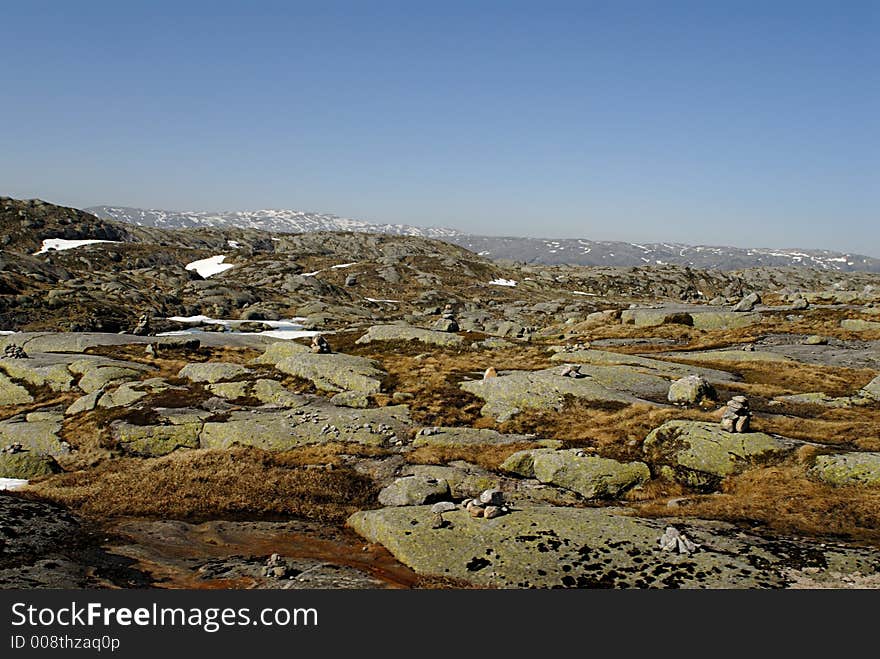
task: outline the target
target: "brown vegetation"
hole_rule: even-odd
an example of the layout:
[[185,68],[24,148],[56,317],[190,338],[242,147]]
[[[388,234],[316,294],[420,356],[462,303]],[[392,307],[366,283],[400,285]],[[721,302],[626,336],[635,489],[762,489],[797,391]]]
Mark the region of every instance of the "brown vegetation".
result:
[[219,518],[293,516],[321,521],[340,523],[356,510],[373,506],[377,490],[370,479],[347,468],[308,468],[291,465],[297,461],[282,454],[248,448],[222,451],[186,451],[155,459],[125,458],[103,462],[89,470],[57,475],[35,484],[30,495],[62,504],[88,517],[103,518],[134,516],[195,521]]

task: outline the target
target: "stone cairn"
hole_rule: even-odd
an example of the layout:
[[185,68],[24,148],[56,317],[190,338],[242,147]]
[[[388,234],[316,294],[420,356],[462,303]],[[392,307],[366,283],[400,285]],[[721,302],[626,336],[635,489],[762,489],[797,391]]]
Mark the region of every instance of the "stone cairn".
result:
[[741,433],[748,432],[750,423],[751,414],[746,396],[734,396],[728,403],[724,409],[721,420],[721,428],[726,431],[734,433]]
[[322,335],[318,334],[313,337],[311,345],[311,349],[313,353],[324,354],[328,354],[332,352],[330,345],[327,341]]
[[560,376],[565,377],[578,378],[582,378],[586,376],[580,372],[581,365],[577,364],[565,364],[562,368],[560,372]]
[[446,304],[441,314],[441,318],[437,320],[433,328],[436,331],[451,332],[457,332],[461,329],[457,322],[453,308],[451,304]]
[[494,367],[490,366],[486,370],[483,375],[483,380],[485,380],[498,377],[497,371]]
[[135,327],[132,332],[133,335],[140,336],[144,336],[150,334],[150,316],[147,314],[142,314],[139,319]]
[[503,493],[499,490],[494,488],[483,491],[478,498],[465,500],[462,505],[472,517],[490,519],[500,516],[509,512],[509,508],[505,505]]
[[263,569],[262,573],[264,577],[279,579],[291,579],[300,572],[294,569],[289,566],[286,560],[276,553],[273,553],[267,561]]
[[0,453],[14,454],[23,452],[25,451],[24,446],[20,443],[12,443],[0,449]]
[[3,357],[9,359],[27,359],[28,355],[22,347],[16,344],[9,344],[4,348],[4,352]]
[[662,551],[678,551],[679,554],[692,554],[701,546],[693,542],[684,534],[679,531],[673,526],[669,526],[659,539],[658,543]]

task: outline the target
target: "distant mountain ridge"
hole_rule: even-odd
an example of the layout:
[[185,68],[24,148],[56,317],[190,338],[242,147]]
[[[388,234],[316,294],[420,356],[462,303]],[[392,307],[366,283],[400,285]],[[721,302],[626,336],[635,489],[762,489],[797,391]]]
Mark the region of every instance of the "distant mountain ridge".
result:
[[320,231],[350,231],[420,237],[437,239],[461,246],[489,258],[550,265],[566,264],[592,266],[615,266],[676,265],[725,270],[736,270],[757,267],[805,267],[823,270],[880,272],[880,259],[862,255],[828,250],[757,248],[688,245],[676,243],[633,243],[618,241],[596,241],[584,239],[550,239],[472,235],[454,229],[441,227],[421,227],[399,224],[376,224],[327,214],[292,210],[266,210],[215,212],[195,211],[173,211],[115,206],[96,206],[84,209],[100,218],[120,221],[144,227],[175,228],[215,227],[220,228],[246,228],[285,233],[302,233]]

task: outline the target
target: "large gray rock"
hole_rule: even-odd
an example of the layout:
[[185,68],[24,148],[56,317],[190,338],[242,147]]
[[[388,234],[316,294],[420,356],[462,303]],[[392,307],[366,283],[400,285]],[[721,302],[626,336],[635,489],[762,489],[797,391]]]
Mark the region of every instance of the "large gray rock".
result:
[[[751,535],[730,524],[697,520],[644,519],[628,515],[626,509],[524,506],[494,519],[474,519],[463,509],[444,513],[445,527],[436,529],[430,504],[359,512],[349,517],[348,524],[369,541],[383,544],[396,558],[420,574],[452,577],[480,585],[501,588],[603,587],[632,588],[783,588],[804,568],[823,567],[827,572],[876,574],[880,558],[877,549],[843,549],[836,546]],[[658,541],[666,527],[674,523],[685,530],[689,538],[703,547],[694,553],[682,555],[659,551]]]
[[150,425],[144,426],[121,422],[112,424],[112,435],[123,450],[129,453],[151,457],[165,455],[181,448],[199,448],[199,434],[202,427],[201,423],[188,423],[177,425]]
[[877,376],[866,385],[862,388],[861,392],[865,395],[873,399],[880,401],[880,376]]
[[752,466],[770,463],[779,460],[799,445],[795,441],[771,436],[761,432],[735,433],[725,432],[717,423],[676,420],[665,423],[651,432],[644,441],[643,450],[649,463],[669,465],[673,468],[677,478],[686,484],[697,487],[710,487],[716,485],[721,478],[741,472]]
[[[631,355],[594,349],[558,352],[551,357],[551,361],[567,362],[597,366],[623,366],[642,373],[654,375],[665,378],[679,378],[694,374],[716,382],[733,381],[737,379],[733,374],[717,369],[693,367],[663,360],[636,355]],[[594,376],[598,373],[601,378],[601,370],[594,371],[582,368],[582,372]]]
[[311,381],[319,389],[332,392],[351,391],[366,394],[378,393],[381,389],[383,380],[388,375],[379,368],[377,363],[367,358],[339,353],[319,354],[309,352],[280,360],[276,365],[277,370]]
[[28,415],[27,421],[18,417],[6,420],[0,422],[0,449],[10,445],[19,444],[26,449],[41,454],[49,455],[57,458],[69,454],[69,448],[60,440],[61,423],[63,418],[62,414],[46,413],[33,413]]
[[593,456],[584,455],[582,451],[575,449],[557,451],[550,449],[535,449],[514,453],[501,465],[501,469],[528,478],[535,478],[542,483],[554,485],[577,493],[585,498],[615,498],[630,488],[648,481],[651,475],[648,466],[641,462],[623,463],[615,460]]
[[379,325],[370,327],[365,335],[359,338],[355,343],[362,344],[378,341],[417,341],[431,345],[444,346],[455,346],[463,343],[462,337],[449,331],[435,331],[403,325]]
[[69,371],[67,366],[71,359],[63,355],[52,355],[29,353],[30,359],[0,359],[0,369],[13,379],[20,380],[36,387],[47,387],[55,392],[64,392],[72,390],[75,379],[73,374]]
[[709,311],[692,314],[694,328],[704,330],[724,330],[740,328],[758,324],[762,321],[762,316],[760,313],[716,311]]
[[817,457],[812,473],[820,479],[834,486],[862,485],[875,486],[880,485],[880,452],[848,452]]
[[9,405],[18,405],[32,403],[34,399],[26,388],[13,382],[10,378],[0,373],[0,406]]
[[277,364],[279,361],[302,354],[311,353],[310,347],[301,344],[295,341],[279,341],[268,346],[260,357],[255,360],[256,363],[265,364]]
[[200,435],[201,448],[224,449],[233,446],[254,446],[270,450],[287,450],[299,446],[337,441],[377,445],[385,445],[403,434],[410,423],[407,407],[403,406],[390,406],[381,408],[358,410],[334,406],[330,403],[320,404],[314,403],[295,410],[282,410],[262,408],[250,411],[233,411],[225,421],[205,422]]
[[478,446],[487,445],[502,445],[523,442],[535,442],[534,436],[514,434],[503,434],[491,429],[478,429],[466,427],[439,427],[428,430],[430,434],[420,433],[413,441],[412,446],[416,448],[425,446],[444,447]]
[[203,363],[191,363],[182,368],[178,374],[178,377],[189,379],[194,382],[205,383],[214,383],[236,379],[251,373],[251,370],[239,364],[223,362],[207,362]]
[[849,331],[860,332],[880,330],[880,322],[860,319],[843,319],[840,323],[841,328]]
[[757,304],[761,304],[761,297],[753,291],[741,299],[733,308],[733,312],[751,312]]
[[60,468],[53,457],[33,450],[23,450],[16,452],[0,451],[0,478],[26,479],[30,480],[59,472]]
[[379,503],[385,506],[409,506],[427,504],[448,499],[451,495],[448,483],[444,480],[420,476],[407,476],[396,480],[388,486],[382,489],[378,496]]
[[670,403],[688,405],[696,405],[706,400],[715,400],[717,397],[715,390],[709,382],[699,375],[690,375],[673,382],[670,385],[667,397]]
[[[485,400],[482,410],[483,415],[496,417],[500,421],[508,420],[525,409],[562,410],[565,395],[592,401],[627,403],[640,402],[639,398],[624,391],[612,389],[591,377],[577,378],[560,376],[560,367],[538,371],[516,371],[488,379],[462,382],[461,388]],[[634,380],[645,380],[654,377],[634,372],[618,371],[615,375],[620,375],[621,388],[632,386]],[[665,380],[656,377],[665,393]]]

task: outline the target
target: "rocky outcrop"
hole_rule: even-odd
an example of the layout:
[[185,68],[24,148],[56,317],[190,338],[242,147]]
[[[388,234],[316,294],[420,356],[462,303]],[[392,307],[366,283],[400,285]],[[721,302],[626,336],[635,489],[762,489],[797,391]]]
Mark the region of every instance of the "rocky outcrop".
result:
[[251,373],[249,369],[239,364],[222,362],[206,362],[204,363],[191,363],[182,368],[178,374],[178,377],[188,379],[194,382],[205,383],[215,383],[223,381],[235,380]]
[[13,382],[10,378],[0,373],[0,406],[5,405],[18,405],[32,403],[34,399],[26,388]]
[[857,485],[880,486],[880,452],[850,452],[844,453],[818,456],[812,469],[811,473],[821,480],[835,486],[850,486]]
[[717,396],[715,389],[706,379],[698,375],[690,375],[670,383],[667,398],[672,404],[689,405],[697,405],[705,401],[715,400]]
[[383,380],[388,375],[379,368],[377,362],[365,358],[341,353],[319,354],[308,352],[280,360],[275,366],[278,370],[310,381],[320,390],[334,392],[350,391],[365,394],[373,394],[381,391]]
[[534,442],[535,438],[529,435],[503,434],[490,429],[479,429],[464,427],[437,427],[421,429],[411,445],[415,448],[426,446],[447,447],[502,445],[524,442]]
[[361,344],[379,341],[416,341],[430,345],[443,346],[455,346],[463,344],[463,338],[449,330],[438,331],[424,329],[403,325],[380,325],[370,327],[366,333],[355,342]]
[[603,587],[624,588],[773,588],[787,585],[791,568],[823,567],[829,571],[874,574],[880,553],[872,549],[842,549],[835,546],[751,535],[730,524],[689,519],[685,524],[675,522],[700,549],[692,554],[663,552],[657,540],[674,520],[637,518],[618,508],[580,508],[541,506],[514,507],[509,513],[493,519],[473,518],[463,509],[443,513],[444,525],[437,526],[430,505],[387,508],[354,513],[347,523],[368,541],[383,544],[396,558],[422,575],[439,575],[461,579],[479,585],[503,588]]
[[379,503],[385,506],[412,506],[432,503],[450,498],[450,491],[448,483],[444,480],[421,476],[407,476],[396,480],[380,491],[378,497]]
[[514,453],[501,466],[502,470],[569,490],[589,499],[598,498],[614,498],[626,491],[649,480],[651,475],[648,466],[641,462],[622,463],[615,460],[589,455],[578,449],[561,450],[543,449],[536,449]]
[[703,422],[674,420],[666,423],[652,431],[642,445],[648,463],[667,465],[671,467],[677,479],[688,485],[699,487],[714,487],[721,478],[741,472],[752,466],[770,463],[780,459],[798,445],[795,441],[771,436],[761,432],[733,433],[724,432],[717,424]]

